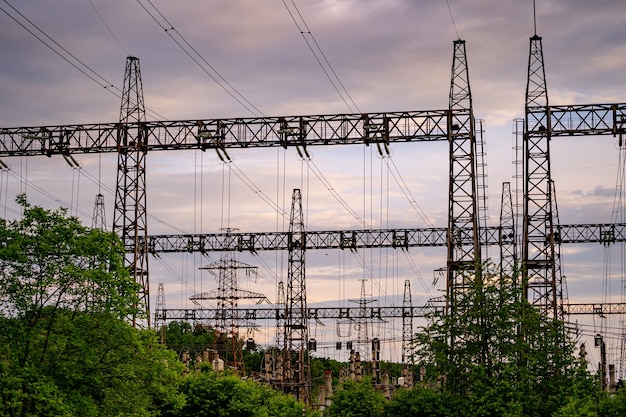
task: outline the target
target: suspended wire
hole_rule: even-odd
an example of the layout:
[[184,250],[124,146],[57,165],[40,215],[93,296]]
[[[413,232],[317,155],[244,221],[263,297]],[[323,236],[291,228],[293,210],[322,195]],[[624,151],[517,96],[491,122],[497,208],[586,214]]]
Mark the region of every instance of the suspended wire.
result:
[[4,13],[24,29],[46,46],[52,51],[79,71],[102,87],[114,94],[116,94],[108,88],[114,88],[114,85],[105,79],[83,62],[53,39],[19,11],[6,0],[3,0],[8,6],[26,21],[42,35],[72,58],[76,62],[73,62],[40,36],[35,33],[7,11],[1,7],[0,8]]
[[[253,104],[218,72],[185,38],[169,21],[153,3],[149,0],[146,1],[155,12],[149,11],[147,7],[140,0],[136,0],[141,7],[166,33],[196,65],[225,91],[232,98],[249,112],[255,116],[264,116],[263,112]],[[162,23],[155,15],[155,13],[164,21]],[[175,33],[179,39],[174,36]]]
[[434,227],[434,224],[427,216],[417,202],[399,171],[394,161],[390,155],[384,158],[388,166],[390,160],[392,169],[391,172],[392,176],[396,182],[402,192],[409,202],[411,206],[422,220],[430,227]]
[[284,210],[275,202],[252,181],[233,161],[228,162],[228,164],[231,167],[234,174],[259,197],[281,216],[289,220],[289,214]]
[[110,34],[114,39],[116,42],[125,53],[127,56],[131,55],[122,44],[118,38],[115,35],[102,16],[97,9],[92,1],[93,0],[89,0],[89,2],[94,11],[100,20],[104,25]]
[[[49,49],[84,75],[113,95],[121,100],[122,96],[122,90],[102,76],[56,41],[7,1],[3,0],[7,5],[33,28],[32,30],[17,18],[4,8],[0,6],[0,10]],[[146,111],[160,119],[165,118],[155,111],[146,107]]]
[[[171,268],[168,263],[167,263],[160,257],[155,257],[162,267],[166,269],[168,273],[179,281],[183,287],[192,293],[195,293],[195,288],[192,288],[182,276]],[[202,306],[200,307],[203,308],[202,304],[203,300],[193,300]]]
[[[12,170],[8,170],[7,173],[12,177],[20,182],[25,185],[27,184],[29,188],[33,189],[44,196],[50,199],[58,204],[62,207],[69,208],[71,209],[72,203],[69,204],[63,200],[55,196],[43,188],[32,182],[28,181],[28,179]],[[75,213],[90,218],[92,214],[76,208]]]
[[312,168],[312,170],[315,175],[331,194],[358,222],[362,224],[363,227],[367,229],[371,228],[367,221],[360,216],[350,206],[341,196],[334,188],[330,182],[329,182],[315,163],[313,159],[307,157],[307,162]]
[[[458,39],[462,39],[461,38],[457,29],[454,19],[449,2],[448,0],[445,0],[454,29],[457,37]],[[534,4],[534,0],[533,0],[533,4]]]
[[[305,29],[302,29],[286,2],[283,0],[282,1],[290,16],[306,43],[309,49],[315,58],[318,64],[335,90],[349,110],[351,112],[361,112],[328,60],[322,50],[295,3],[295,0],[290,0],[299,17]],[[307,35],[311,38],[315,46],[315,49],[308,40]],[[334,77],[334,81],[329,72],[330,71]],[[318,57],[318,51],[322,58]],[[326,66],[322,63],[322,59],[326,64]],[[341,91],[337,85],[337,83],[341,87]]]

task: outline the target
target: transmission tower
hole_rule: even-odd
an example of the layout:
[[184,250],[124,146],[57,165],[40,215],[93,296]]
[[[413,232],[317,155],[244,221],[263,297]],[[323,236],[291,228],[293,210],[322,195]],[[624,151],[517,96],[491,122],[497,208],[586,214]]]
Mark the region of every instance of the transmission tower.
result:
[[414,363],[413,350],[411,344],[413,337],[413,323],[412,304],[412,298],[411,293],[410,280],[406,279],[404,285],[404,289],[402,319],[402,357],[401,361],[402,365],[412,364]]
[[165,299],[164,284],[162,283],[158,283],[157,293],[156,300],[156,306],[154,324],[154,328],[159,332],[161,344],[165,344],[166,324],[165,317],[158,313],[165,311],[166,307]]
[[92,221],[92,228],[103,230],[107,230],[106,223],[105,208],[104,201],[104,197],[100,192],[96,196],[93,214]]
[[[127,249],[126,264],[135,280],[139,285],[137,310],[145,314],[148,326],[150,326],[150,311],[148,267],[146,193],[146,177],[145,173],[147,145],[145,130],[145,112],[139,58],[129,56],[126,61],[126,66],[122,96],[119,124],[117,126],[118,162],[113,231],[120,236]],[[132,320],[133,325],[137,325],[137,318],[134,314]]]
[[308,325],[305,278],[305,232],[303,220],[301,192],[298,188],[293,190],[289,232],[288,278],[286,298],[285,323],[284,376],[285,390],[304,402],[308,402],[310,391],[310,361],[307,347],[308,339]]
[[[245,271],[247,276],[256,275],[257,267],[236,260],[234,252],[223,252],[222,257],[219,261],[200,267],[217,276],[218,284],[217,289],[192,295],[189,300],[217,300],[218,321],[216,325],[224,339],[226,353],[225,357],[228,358],[228,354],[232,353],[232,366],[239,371],[244,371],[239,331],[240,327],[246,324],[243,318],[239,317],[238,300],[245,299],[251,300],[258,304],[268,299],[262,294],[240,289],[238,282],[238,271]],[[226,229],[229,234],[233,229]]]
[[472,279],[480,279],[481,247],[479,237],[478,207],[476,195],[477,185],[475,172],[476,168],[475,154],[476,148],[475,121],[474,119],[465,44],[464,40],[456,40],[454,44],[454,53],[449,101],[448,134],[450,165],[449,209],[448,216],[447,291],[450,314],[456,314],[456,296],[472,285]]
[[536,34],[530,38],[530,47],[526,93],[524,141],[524,206],[522,256],[522,285],[524,297],[544,314],[554,318],[563,318],[562,301],[558,299],[561,292],[560,283],[557,277],[557,258],[556,249],[560,239],[555,232],[554,214],[550,160],[550,142],[552,134],[551,118],[545,74],[541,37]]
[[507,277],[512,277],[517,264],[517,241],[516,230],[510,182],[502,182],[502,189],[500,219],[499,245],[500,251],[500,274],[502,278]]
[[351,321],[349,321],[356,331],[356,344],[361,348],[358,349],[364,355],[369,356],[369,350],[368,346],[370,339],[369,331],[371,320],[367,319],[365,314],[363,314],[367,310],[367,305],[378,300],[372,299],[366,299],[366,279],[360,279],[361,283],[360,298],[355,300],[353,299],[347,301],[354,303],[358,303],[358,308],[361,313],[361,318]]

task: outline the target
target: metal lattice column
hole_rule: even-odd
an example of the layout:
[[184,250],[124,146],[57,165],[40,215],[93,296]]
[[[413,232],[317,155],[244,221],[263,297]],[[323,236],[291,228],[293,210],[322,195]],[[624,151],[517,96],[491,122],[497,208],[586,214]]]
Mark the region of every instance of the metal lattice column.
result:
[[[474,119],[465,44],[464,40],[456,40],[454,44],[454,51],[449,106],[448,133],[450,166],[449,179],[448,247],[447,262],[447,287],[448,297],[453,307],[456,291],[462,291],[471,284],[466,279],[479,278],[481,251],[479,238],[478,211],[476,193],[477,188],[475,171],[476,167],[475,155],[476,143]],[[463,269],[471,273],[462,273]]]
[[304,402],[308,402],[310,392],[310,361],[307,347],[308,339],[308,324],[305,277],[305,233],[303,219],[301,194],[299,189],[293,189],[289,234],[288,279],[286,297],[285,324],[285,359],[284,363],[285,369],[285,390]]
[[96,196],[93,214],[92,221],[92,228],[104,230],[107,230],[105,210],[104,197],[100,192]]
[[[194,301],[207,300],[217,300],[217,319],[214,326],[220,330],[225,349],[225,358],[230,361],[228,353],[232,354],[231,365],[238,371],[245,371],[239,330],[248,324],[239,313],[238,304],[239,300],[251,300],[258,304],[268,300],[263,294],[240,289],[238,276],[240,271],[244,271],[246,276],[257,275],[257,267],[236,260],[235,252],[223,252],[220,260],[200,267],[200,269],[207,270],[217,278],[217,289],[194,294],[189,299]],[[225,229],[229,235],[235,229]]]
[[[132,248],[126,256],[126,264],[135,280],[139,284],[138,299],[138,309],[140,314],[145,314],[148,326],[150,326],[149,276],[148,269],[146,191],[146,158],[145,111],[139,59],[129,56],[126,61],[126,66],[120,114],[120,120],[117,126],[117,146],[118,154],[117,181],[113,229],[122,239],[127,249]],[[137,325],[137,315],[133,315],[132,320],[133,325]]]
[[500,219],[499,248],[500,248],[500,273],[502,277],[512,277],[517,263],[517,242],[516,229],[510,182],[502,182],[502,189]]
[[164,315],[161,313],[166,309],[166,305],[164,287],[164,283],[158,283],[156,302],[155,316],[154,321],[154,329],[159,332],[161,344],[165,344],[166,327],[167,325]]
[[412,298],[411,293],[410,280],[405,280],[402,313],[402,355],[401,362],[403,365],[410,364],[414,364],[413,350],[411,342],[413,338],[413,323],[412,304]]
[[533,305],[539,308],[542,313],[555,318],[562,318],[562,302],[558,299],[556,263],[555,246],[557,237],[555,230],[551,181],[550,154],[550,144],[552,127],[545,73],[542,46],[542,38],[535,34],[530,40],[530,47],[526,96],[524,146],[524,206],[522,264],[523,270],[522,277],[523,293],[526,299]]

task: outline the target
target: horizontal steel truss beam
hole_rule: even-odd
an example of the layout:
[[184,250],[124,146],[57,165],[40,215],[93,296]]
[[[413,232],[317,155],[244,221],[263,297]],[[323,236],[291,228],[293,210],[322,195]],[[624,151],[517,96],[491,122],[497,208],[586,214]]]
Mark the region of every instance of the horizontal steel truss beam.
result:
[[[349,230],[345,231],[307,231],[304,235],[305,249],[340,249],[377,248],[384,247],[406,249],[410,247],[424,247],[447,246],[447,228],[416,228],[412,229]],[[148,251],[153,254],[162,253],[238,251],[246,251],[253,252],[269,250],[289,250],[289,232],[284,232],[255,233],[182,234],[174,235],[153,235],[148,237]],[[556,242],[564,243],[598,243],[607,244],[626,241],[626,223],[616,223],[614,224],[586,224],[557,226]],[[500,227],[487,227],[481,231],[481,244],[498,245],[506,240],[510,241],[511,236],[500,236]],[[133,242],[127,242],[127,251],[132,249]]]
[[[145,150],[223,149],[230,148],[274,147],[351,144],[433,141],[448,140],[448,120],[452,115],[449,110],[403,111],[402,112],[247,118],[167,121],[153,121],[138,124],[145,143]],[[135,144],[124,143],[126,136],[124,129],[137,129],[137,124],[105,123],[30,127],[0,128],[0,157],[118,152],[121,148]],[[626,122],[626,103],[550,106],[546,109],[549,115],[552,136],[616,135],[624,133]],[[529,112],[546,112],[545,107],[530,108]],[[540,130],[541,126],[529,126],[533,130]]]
[[[415,317],[425,317],[431,314],[444,311],[445,307],[444,303],[430,303],[424,306],[401,307],[397,306],[376,307],[370,306],[363,307],[359,306],[342,308],[328,307],[309,307],[307,310],[308,320],[314,320],[335,319],[360,321],[365,320],[382,320],[394,318]],[[214,321],[223,320],[222,311],[217,309],[206,308],[204,309],[166,309],[156,310],[155,315],[156,322],[168,321],[197,320]],[[566,315],[599,315],[626,314],[626,303],[589,303],[587,304],[564,304],[564,311]],[[233,311],[237,317],[225,317],[229,320],[253,321],[258,320],[285,320],[285,308],[275,308],[240,308]]]
[[[447,140],[448,110],[381,113],[251,118],[194,120],[178,121],[155,121],[140,124],[140,130],[145,140],[145,150],[202,149],[213,149],[291,146],[358,144]],[[116,152],[123,146],[132,145],[120,143],[126,136],[124,132],[125,127],[118,123],[10,128],[0,128],[0,156],[29,155],[46,155],[76,153]],[[136,125],[130,124],[127,129],[136,129]]]
[[[444,304],[432,304],[432,305],[408,307],[347,307],[343,308],[325,307],[307,307],[307,320],[333,319],[356,320],[383,320],[387,318],[418,317],[424,317],[428,314],[444,310]],[[204,309],[164,309],[156,311],[155,321],[190,320],[222,320],[222,310],[206,308]],[[232,312],[237,316],[227,318],[252,321],[257,320],[285,320],[285,308],[240,308]]]

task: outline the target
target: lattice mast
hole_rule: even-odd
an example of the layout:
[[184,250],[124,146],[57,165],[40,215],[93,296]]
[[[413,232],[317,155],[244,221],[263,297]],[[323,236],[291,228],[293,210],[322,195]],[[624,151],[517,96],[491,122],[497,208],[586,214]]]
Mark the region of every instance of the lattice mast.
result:
[[135,280],[139,284],[138,299],[138,314],[133,315],[132,320],[133,325],[137,325],[137,316],[144,316],[150,326],[149,278],[148,269],[146,191],[146,157],[147,147],[145,129],[145,111],[139,59],[135,57],[127,56],[119,123],[117,127],[118,165],[113,229],[121,238],[127,250],[126,264]]
[[159,332],[161,344],[165,344],[166,326],[166,322],[164,313],[163,313],[166,309],[165,295],[164,288],[164,283],[158,283],[157,293],[156,300],[156,307],[155,311],[154,326],[155,330]]
[[310,386],[310,360],[307,348],[308,338],[308,325],[305,278],[305,233],[303,219],[301,194],[299,189],[293,190],[288,243],[288,279],[286,295],[285,324],[285,359],[284,363],[285,369],[285,390],[304,402],[309,402]]
[[411,293],[410,280],[406,279],[404,285],[404,290],[402,312],[402,356],[401,361],[402,365],[414,364],[413,350],[411,342],[413,338],[413,327],[412,298]]
[[558,238],[555,229],[550,160],[551,120],[542,48],[542,38],[535,33],[530,39],[530,46],[525,111],[524,148],[524,203],[522,257],[522,283],[524,297],[544,314],[556,318],[563,318],[562,300],[558,299],[561,292],[560,283],[557,277],[557,255]]
[[[239,315],[239,300],[248,300],[253,301],[257,304],[268,300],[263,294],[240,289],[238,276],[241,270],[248,276],[257,276],[257,267],[237,260],[233,251],[224,251],[219,261],[199,267],[208,271],[217,277],[217,289],[194,294],[189,299],[193,301],[212,300],[217,300],[217,321],[214,326],[219,329],[226,352],[225,357],[230,360],[230,364],[238,371],[245,371],[239,329],[247,323]],[[230,234],[234,229],[226,229],[228,238]]]
[[92,219],[92,228],[96,229],[107,230],[105,210],[104,197],[101,193],[97,193],[95,201],[94,208]]
[[517,241],[515,215],[513,208],[513,203],[510,182],[502,182],[502,190],[500,214],[499,246],[500,250],[500,265],[499,270],[501,278],[512,277],[517,266]]
[[367,360],[369,360],[369,347],[368,347],[370,340],[370,325],[373,320],[368,319],[366,313],[368,305],[377,301],[376,299],[367,299],[366,288],[367,279],[360,279],[361,284],[360,297],[359,299],[350,299],[349,302],[358,304],[359,317],[349,321],[356,331],[356,343],[358,347],[356,350],[361,352],[362,356]]
[[474,119],[465,44],[465,40],[455,40],[454,45],[454,52],[449,102],[448,133],[450,168],[449,177],[449,193],[447,273],[447,293],[450,313],[455,314],[455,295],[472,285],[472,280],[481,278],[480,268],[481,254],[478,214],[476,168],[475,152],[476,148],[475,121]]

